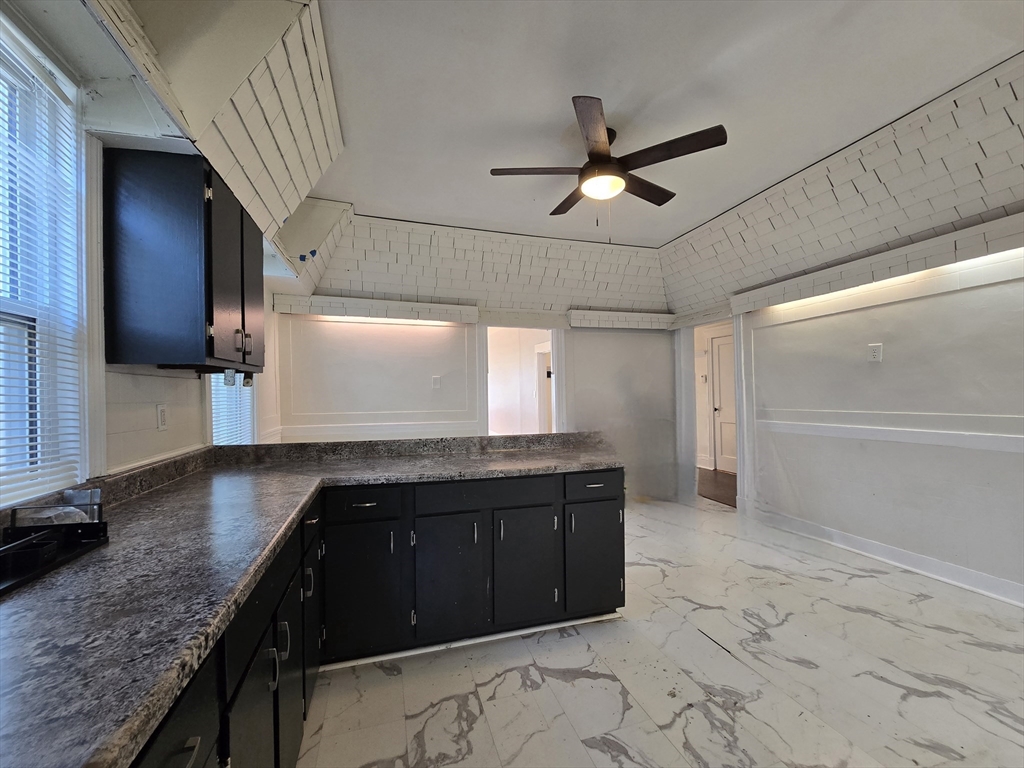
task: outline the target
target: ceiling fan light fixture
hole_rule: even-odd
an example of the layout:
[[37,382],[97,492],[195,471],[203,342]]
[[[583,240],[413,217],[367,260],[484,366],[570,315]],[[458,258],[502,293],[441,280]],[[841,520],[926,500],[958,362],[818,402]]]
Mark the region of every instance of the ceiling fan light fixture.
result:
[[592,167],[582,174],[580,180],[580,191],[586,196],[592,199],[601,200],[611,199],[619,194],[625,189],[626,183],[625,174],[615,166],[604,165]]

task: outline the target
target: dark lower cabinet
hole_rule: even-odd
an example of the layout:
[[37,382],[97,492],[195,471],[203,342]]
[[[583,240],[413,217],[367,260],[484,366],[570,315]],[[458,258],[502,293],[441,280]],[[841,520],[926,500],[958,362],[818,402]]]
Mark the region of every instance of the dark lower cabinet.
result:
[[321,647],[323,635],[323,612],[322,608],[323,594],[323,580],[321,538],[318,530],[312,538],[304,554],[302,570],[303,612],[304,717],[308,715],[316,685],[316,680],[321,660]]
[[356,655],[371,655],[389,651],[400,646],[404,638],[404,628],[401,603],[402,573],[398,521],[385,521],[344,525],[330,525],[325,528],[325,588],[324,603],[326,644],[325,653],[327,658],[350,658]]
[[565,504],[566,531],[565,536],[566,610],[570,614],[575,615],[613,611],[624,604],[624,546],[623,505],[620,500]]
[[218,694],[219,654],[215,652],[204,662],[135,763],[136,768],[185,768],[189,766],[204,766],[207,760],[217,761],[217,739],[220,728],[220,706]]
[[226,754],[230,757],[231,768],[272,768],[275,764],[275,714],[274,709],[275,691],[279,683],[279,659],[275,645],[275,628],[268,625],[251,665],[243,679],[228,713]]
[[554,620],[561,614],[564,595],[563,580],[563,552],[564,530],[554,506],[541,506],[524,509],[497,510],[493,514],[494,579],[494,621],[496,626],[541,622]]
[[275,714],[277,741],[278,768],[292,768],[296,765],[303,733],[304,711],[303,687],[304,683],[303,648],[303,620],[302,583],[298,573],[292,579],[276,613],[276,637],[275,642],[279,663],[278,684],[275,693]]
[[457,514],[416,518],[415,570],[416,574],[416,638],[423,641],[440,640],[479,634],[493,625],[491,576],[491,514],[486,512],[470,512]]

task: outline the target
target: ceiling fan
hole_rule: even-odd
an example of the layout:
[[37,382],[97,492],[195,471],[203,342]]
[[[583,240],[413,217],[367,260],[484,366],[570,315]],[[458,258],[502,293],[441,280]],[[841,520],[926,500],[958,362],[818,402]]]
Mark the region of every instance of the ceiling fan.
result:
[[659,206],[663,205],[674,197],[675,193],[634,175],[631,171],[682,156],[723,145],[728,141],[724,126],[718,125],[639,150],[617,158],[610,155],[610,148],[615,139],[615,130],[607,128],[601,99],[588,96],[573,96],[573,104],[586,147],[589,161],[581,167],[552,167],[496,168],[490,170],[491,176],[546,175],[578,175],[578,185],[549,215],[563,215],[585,196],[599,200],[609,199],[624,191]]

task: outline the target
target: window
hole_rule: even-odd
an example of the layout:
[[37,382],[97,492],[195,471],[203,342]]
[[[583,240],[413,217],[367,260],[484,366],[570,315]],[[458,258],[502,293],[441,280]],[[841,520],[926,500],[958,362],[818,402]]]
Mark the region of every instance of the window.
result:
[[225,375],[211,375],[210,386],[211,396],[212,436],[214,445],[246,445],[254,443],[254,423],[253,412],[254,402],[252,386],[247,387],[242,385],[243,379],[242,375],[234,374],[233,385],[226,385]]
[[83,291],[78,207],[79,140],[73,89],[62,77],[49,70],[18,32],[0,16],[0,236],[0,505],[7,505],[81,481],[83,463],[82,372],[84,362]]

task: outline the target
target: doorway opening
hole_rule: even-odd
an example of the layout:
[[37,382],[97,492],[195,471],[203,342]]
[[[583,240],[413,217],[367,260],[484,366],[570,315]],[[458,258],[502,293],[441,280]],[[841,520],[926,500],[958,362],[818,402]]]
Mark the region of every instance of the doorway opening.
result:
[[697,457],[697,494],[736,508],[737,437],[736,410],[735,351],[732,321],[728,321],[695,327],[694,332]]
[[489,327],[487,331],[487,376],[488,430],[490,435],[507,435],[553,433],[556,422],[552,358],[552,334],[548,329]]

